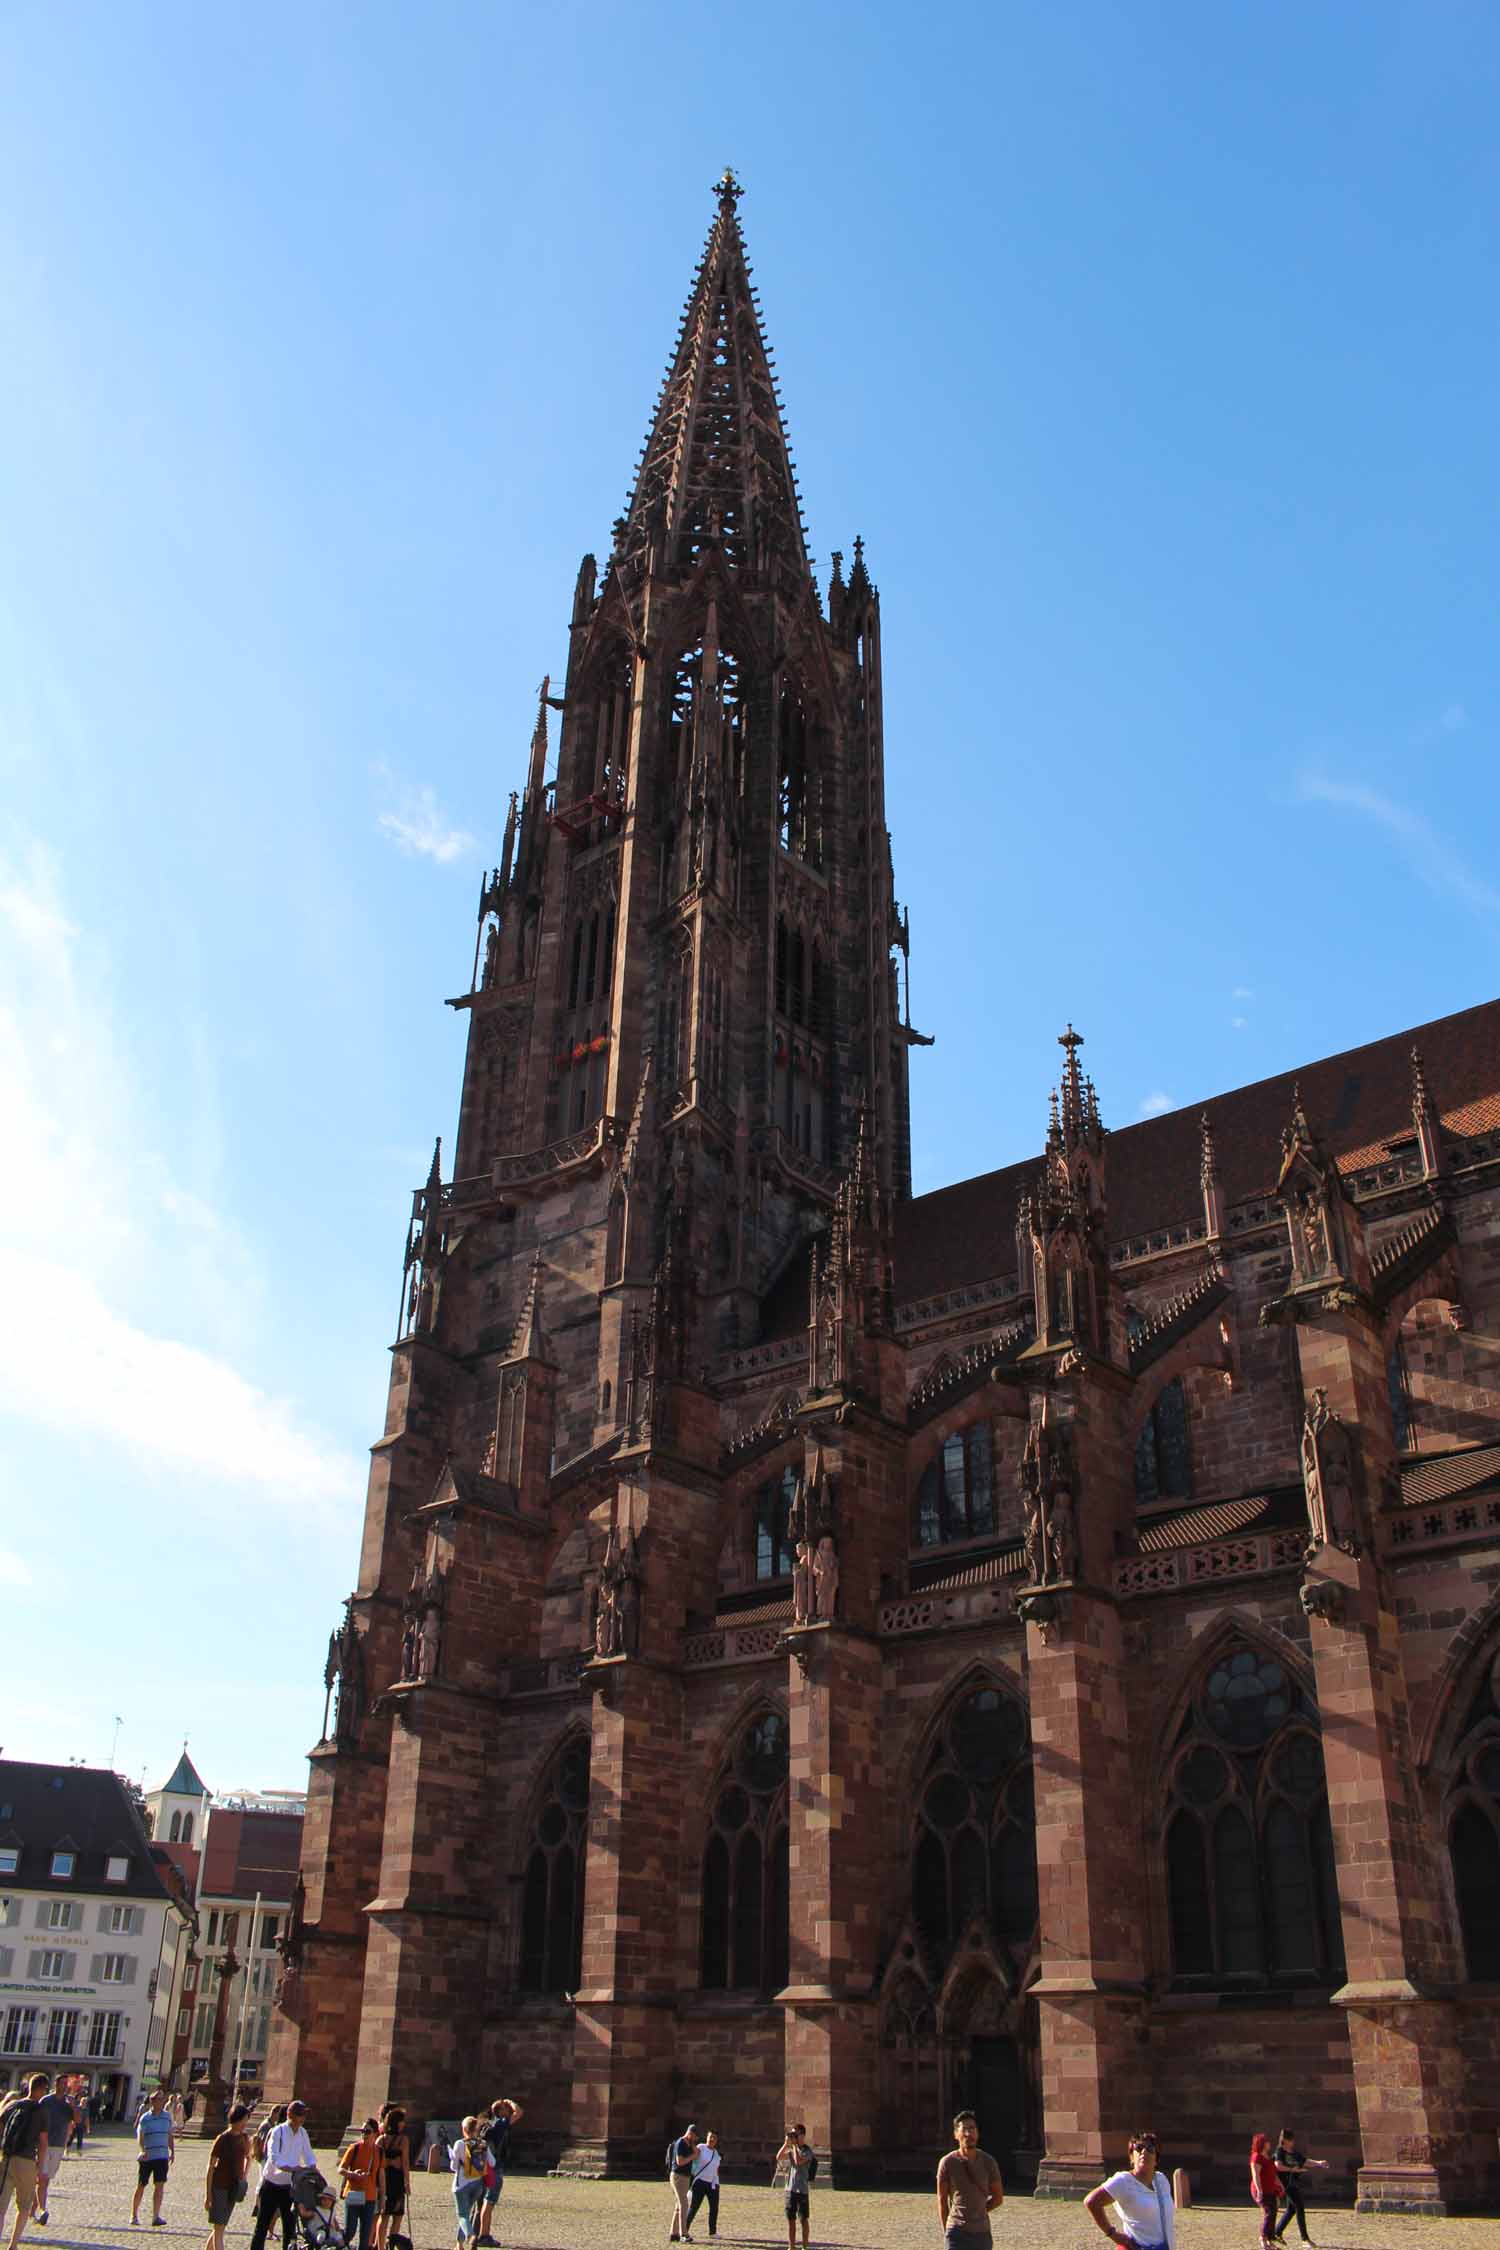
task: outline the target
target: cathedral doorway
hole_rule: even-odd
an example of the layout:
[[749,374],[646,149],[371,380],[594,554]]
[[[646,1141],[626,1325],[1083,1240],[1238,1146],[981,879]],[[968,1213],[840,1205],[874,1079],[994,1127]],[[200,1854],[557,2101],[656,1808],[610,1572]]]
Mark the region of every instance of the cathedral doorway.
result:
[[981,2146],[998,2161],[1007,2185],[1034,2185],[1039,2153],[1040,2124],[1036,2043],[1036,2009],[1019,1992],[1008,1988],[992,1964],[973,1961],[950,1986],[942,2011],[942,2027],[949,2065],[949,2118],[944,2118],[944,2143],[949,2137],[951,2113],[972,2107],[978,2120]]
[[973,2108],[979,2121],[980,2146],[996,2157],[1008,2181],[1015,2179],[1017,2151],[1023,2149],[1026,2140],[1022,2069],[1017,2040],[1006,2035],[981,2035],[972,2040],[961,2106]]

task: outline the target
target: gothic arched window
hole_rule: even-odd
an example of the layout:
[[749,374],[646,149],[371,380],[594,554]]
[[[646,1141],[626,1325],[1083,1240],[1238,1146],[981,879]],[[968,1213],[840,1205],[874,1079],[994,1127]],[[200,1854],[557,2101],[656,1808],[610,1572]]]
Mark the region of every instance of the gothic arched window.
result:
[[772,1992],[787,1982],[789,1935],[789,1849],[787,1819],[788,1731],[780,1713],[763,1712],[742,1729],[717,1792],[703,1864],[700,1979],[705,1988]]
[[1179,1376],[1165,1385],[1145,1418],[1138,1437],[1135,1458],[1136,1505],[1145,1507],[1159,1501],[1191,1499],[1193,1490],[1188,1433],[1187,1401],[1184,1383]]
[[181,1812],[174,1812],[170,1819],[168,1842],[181,1841]]
[[1404,1453],[1412,1448],[1414,1429],[1414,1417],[1409,1365],[1403,1339],[1398,1335],[1387,1362],[1388,1398],[1391,1412],[1394,1438],[1397,1450]]
[[585,1841],[589,1788],[590,1747],[586,1737],[570,1739],[554,1762],[535,1825],[523,1881],[519,1982],[522,1990],[538,1992],[575,1991],[581,1976]]
[[995,1940],[1016,1945],[1029,1941],[1037,1916],[1035,1821],[1026,1716],[1019,1701],[995,1687],[973,1689],[951,1710],[932,1748],[920,1790],[913,1862],[914,1917],[935,1958],[944,1960],[973,1916],[981,1915]]
[[917,1493],[916,1539],[919,1546],[934,1546],[993,1534],[995,1523],[992,1427],[986,1420],[950,1435],[920,1477]]
[[777,838],[784,851],[822,867],[822,840],[817,778],[812,752],[813,728],[798,685],[791,678],[783,681],[778,709],[777,734],[778,756],[778,819]]
[[797,1474],[789,1464],[778,1478],[768,1480],[758,1488],[755,1498],[755,1578],[762,1580],[791,1575],[795,1547],[789,1535],[789,1514],[797,1489]]
[[1487,1668],[1472,1703],[1454,1761],[1447,1806],[1447,1842],[1462,1944],[1469,1976],[1476,1981],[1500,1981],[1500,1654],[1498,1650]]
[[182,1840],[184,1844],[191,1844],[193,1832],[193,1815],[188,1812],[183,1814],[182,1823]]
[[1285,1666],[1264,1652],[1238,1643],[1223,1651],[1206,1674],[1179,1736],[1171,1777],[1164,1840],[1173,1975],[1179,1983],[1276,1985],[1331,1983],[1344,1977],[1344,1953],[1321,1742],[1304,1699]]

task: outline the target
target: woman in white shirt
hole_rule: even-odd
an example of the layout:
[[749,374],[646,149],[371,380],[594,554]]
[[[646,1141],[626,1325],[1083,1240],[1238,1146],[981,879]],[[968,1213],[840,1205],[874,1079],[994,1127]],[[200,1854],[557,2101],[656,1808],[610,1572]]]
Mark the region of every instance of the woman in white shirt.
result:
[[[1158,2142],[1154,2134],[1144,2133],[1132,2137],[1128,2145],[1129,2170],[1114,2172],[1084,2198],[1084,2207],[1107,2238],[1124,2250],[1175,2250],[1175,2218],[1169,2185],[1157,2171]],[[1112,2223],[1105,2210],[1112,2203],[1120,2225]]]
[[719,2201],[719,2180],[721,2160],[717,2133],[711,2129],[694,2155],[688,2225],[689,2230],[701,2204],[706,2201],[708,2206],[708,2230],[710,2238],[716,2236]]

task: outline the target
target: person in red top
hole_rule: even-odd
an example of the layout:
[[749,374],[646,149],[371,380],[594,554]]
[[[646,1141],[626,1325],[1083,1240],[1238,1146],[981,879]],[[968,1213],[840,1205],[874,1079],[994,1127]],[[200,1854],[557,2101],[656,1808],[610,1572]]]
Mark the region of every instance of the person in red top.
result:
[[1259,2132],[1253,2138],[1250,2154],[1250,2187],[1252,2200],[1261,2206],[1261,2241],[1268,2244],[1274,2239],[1277,2210],[1280,2197],[1280,2180],[1271,2152],[1268,2136]]

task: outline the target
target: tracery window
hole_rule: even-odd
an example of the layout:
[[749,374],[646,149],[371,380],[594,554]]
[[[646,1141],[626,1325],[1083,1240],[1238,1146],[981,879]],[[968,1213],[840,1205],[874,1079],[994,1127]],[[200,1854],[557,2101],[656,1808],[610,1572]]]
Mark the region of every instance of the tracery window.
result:
[[590,1749],[588,1739],[579,1735],[564,1745],[553,1766],[537,1818],[523,1883],[519,1983],[522,1990],[538,1992],[574,1991],[580,1982],[584,1893],[585,1839],[589,1791]]
[[759,1581],[791,1575],[795,1549],[788,1528],[790,1510],[797,1491],[797,1474],[791,1466],[787,1466],[778,1478],[767,1481],[758,1488],[755,1498],[755,1576]]
[[949,1436],[939,1452],[923,1471],[917,1487],[916,1544],[927,1547],[989,1535],[995,1531],[993,1435],[990,1423],[983,1420]]
[[1455,1757],[1447,1807],[1447,1841],[1463,1950],[1469,1976],[1476,1981],[1500,1981],[1500,1654],[1497,1650],[1475,1695]]
[[1401,1452],[1411,1450],[1414,1440],[1414,1418],[1409,1366],[1404,1341],[1398,1336],[1387,1363],[1388,1396],[1396,1448]]
[[818,780],[812,758],[812,728],[799,686],[789,678],[783,682],[778,708],[777,733],[778,755],[778,839],[783,849],[821,869],[823,850]]
[[1205,1676],[1181,1731],[1170,1778],[1165,1847],[1173,1975],[1178,1984],[1317,1984],[1343,1980],[1344,1952],[1321,1741],[1301,1691],[1277,1658],[1239,1643],[1222,1653]]
[[935,1740],[920,1789],[913,1863],[913,1912],[934,1958],[944,1960],[975,1914],[982,1916],[995,1940],[1020,1945],[1030,1940],[1037,1916],[1035,1817],[1026,1715],[1018,1699],[992,1686],[974,1689],[954,1706]]
[[827,974],[820,945],[784,916],[778,915],[774,932],[773,1115],[793,1146],[827,1162],[825,1096],[830,1054],[825,1043],[828,1014]]
[[752,1719],[739,1736],[716,1796],[703,1863],[700,1980],[704,1988],[774,1992],[787,1982],[789,1943],[789,1852],[787,1814],[788,1733],[785,1718],[769,1710]]
[[1179,1376],[1165,1385],[1145,1418],[1138,1437],[1135,1458],[1136,1505],[1146,1507],[1160,1501],[1191,1499],[1193,1490],[1188,1432],[1187,1398],[1183,1380]]

